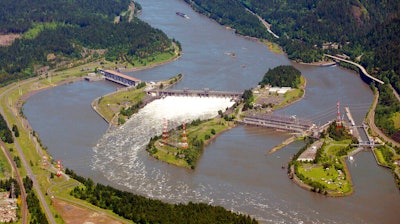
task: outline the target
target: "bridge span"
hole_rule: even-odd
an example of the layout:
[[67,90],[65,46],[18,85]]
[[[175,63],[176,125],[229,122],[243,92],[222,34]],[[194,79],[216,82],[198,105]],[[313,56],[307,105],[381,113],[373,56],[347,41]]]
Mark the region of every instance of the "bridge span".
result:
[[148,94],[154,95],[159,97],[170,96],[187,96],[208,97],[216,97],[227,98],[238,99],[242,98],[243,94],[243,92],[223,91],[212,91],[208,89],[200,90],[194,90],[185,89],[181,90],[152,90],[148,91]]
[[381,84],[384,84],[384,82],[372,76],[368,73],[364,67],[359,64],[352,61],[347,60],[339,57],[327,54],[324,54],[324,55],[333,59],[336,60],[344,62],[357,66],[365,76]]
[[312,121],[304,119],[296,118],[295,116],[279,115],[252,115],[250,116],[245,116],[243,120],[238,122],[240,123],[249,125],[260,126],[280,130],[298,133],[303,133],[311,130],[315,125]]

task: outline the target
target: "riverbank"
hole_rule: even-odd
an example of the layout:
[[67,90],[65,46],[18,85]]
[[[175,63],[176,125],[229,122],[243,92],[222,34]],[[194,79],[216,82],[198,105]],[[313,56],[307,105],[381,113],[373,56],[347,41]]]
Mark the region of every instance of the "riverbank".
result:
[[293,180],[300,187],[310,191],[333,197],[341,197],[351,195],[354,191],[354,189],[350,173],[345,160],[348,154],[351,150],[350,146],[351,140],[335,141],[328,138],[324,138],[322,146],[317,147],[316,151],[312,154],[310,150],[306,155],[315,159],[311,160],[298,159],[300,155],[302,155],[305,149],[307,150],[311,147],[315,147],[315,144],[308,144],[294,156],[292,160],[289,164],[288,173],[289,178]]
[[144,70],[149,69],[163,65],[179,59],[181,56],[181,51],[177,44],[173,42],[172,41],[172,45],[174,49],[174,54],[166,59],[161,57],[162,58],[155,59],[155,61],[151,61],[149,65],[146,64],[146,65],[136,67],[132,67],[126,66],[128,67],[119,68],[121,72],[131,72]]
[[182,126],[180,126],[175,130],[168,131],[168,137],[162,136],[157,136],[150,141],[146,149],[152,157],[164,162],[174,165],[190,169],[195,169],[197,162],[202,155],[205,147],[223,133],[237,126],[233,121],[227,121],[221,117],[217,117],[210,120],[203,121],[197,120],[193,121],[185,127],[185,132]]
[[[22,108],[24,103],[32,96],[40,92],[57,86],[64,85],[83,80],[87,73],[95,71],[96,68],[109,66],[110,68],[114,66],[113,63],[106,62],[102,59],[92,62],[83,64],[76,62],[80,65],[71,68],[59,70],[51,70],[45,75],[20,81],[1,88],[0,90],[2,115],[7,122],[9,127],[13,126],[18,129],[19,136],[15,137],[14,144],[7,144],[6,148],[10,150],[14,158],[20,158],[23,162],[23,166],[20,170],[22,176],[29,175],[34,182],[34,187],[37,192],[41,205],[46,209],[46,216],[54,223],[60,223],[64,222],[63,217],[53,214],[59,214],[57,208],[53,207],[53,201],[59,194],[63,194],[71,189],[67,187],[51,195],[42,193],[42,190],[53,188],[54,183],[47,180],[57,172],[52,156],[46,151],[47,147],[42,144],[39,137],[24,115]],[[74,204],[83,204],[80,200],[74,198]],[[65,175],[61,175],[60,180],[68,179]],[[98,209],[103,212],[106,210]],[[113,220],[120,220],[116,218]]]
[[[181,138],[170,141],[161,136],[157,136],[148,143],[147,150],[151,156],[159,160],[175,165],[191,169],[195,168],[197,161],[201,156],[203,150],[209,143],[211,141],[218,137],[220,133],[236,127],[235,121],[239,121],[241,117],[247,114],[258,113],[264,113],[266,109],[262,109],[258,106],[253,109],[248,109],[243,112],[244,102],[240,102],[235,108],[231,108],[227,111],[219,114],[219,116],[210,121],[205,121],[195,124],[196,128],[188,127],[187,134],[187,142],[190,142],[184,147],[176,143],[181,141]],[[283,108],[301,100],[305,94],[306,80],[302,75],[300,78],[300,84],[298,89],[293,89],[284,94],[276,104],[270,108],[270,113],[274,110]],[[266,102],[266,98],[274,98],[277,96],[270,96],[270,93],[263,88],[258,87],[251,90],[252,93],[256,92],[257,97],[254,97],[254,104],[260,104],[257,102]],[[182,136],[182,131],[180,128],[180,132],[178,135],[176,130],[171,130],[163,134],[163,136]],[[297,137],[293,136],[280,146],[275,148],[276,150],[296,140]],[[218,127],[214,126],[218,123]]]
[[184,76],[181,74],[179,74],[166,80],[161,81],[157,82],[152,82],[135,87],[130,87],[122,88],[118,89],[114,92],[107,94],[96,99],[91,103],[92,108],[111,126],[109,127],[114,127],[123,124],[134,113],[148,104],[154,100],[159,98],[158,96],[154,96],[147,94],[147,91],[154,90],[168,89],[182,80]]

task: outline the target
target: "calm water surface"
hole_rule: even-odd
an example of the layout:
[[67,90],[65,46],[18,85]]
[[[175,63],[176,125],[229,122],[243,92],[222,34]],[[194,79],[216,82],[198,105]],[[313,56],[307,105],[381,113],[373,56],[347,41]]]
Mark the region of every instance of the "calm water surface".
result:
[[[87,177],[126,190],[171,202],[199,201],[223,206],[229,209],[247,213],[266,223],[396,223],[400,206],[400,196],[389,171],[377,166],[370,152],[358,154],[349,166],[356,192],[347,198],[329,198],[300,189],[287,178],[286,171],[281,168],[302,145],[299,141],[270,156],[265,156],[266,152],[286,138],[287,134],[259,128],[241,126],[224,133],[207,147],[195,171],[184,170],[155,160],[149,157],[144,149],[150,136],[161,131],[160,121],[156,119],[163,111],[150,108],[141,112],[120,128],[107,132],[107,125],[90,107],[90,102],[97,97],[115,90],[116,86],[103,82],[93,83],[79,82],[44,91],[30,98],[24,106],[24,113],[54,158],[63,160],[64,165]],[[213,90],[244,90],[255,86],[269,68],[284,64],[291,64],[284,55],[274,54],[261,44],[235,35],[229,30],[192,11],[183,1],[171,0],[140,0],[143,10],[140,18],[162,30],[169,36],[180,41],[183,47],[183,53],[180,59],[160,67],[128,74],[144,80],[161,80],[180,73],[185,75],[183,81],[173,88],[181,89],[186,87],[194,89],[209,88]],[[312,119],[319,125],[336,117],[336,101],[340,100],[341,104],[349,106],[357,123],[361,123],[372,101],[372,93],[356,74],[338,67],[323,68],[294,64],[307,79],[306,95],[302,101],[277,112]],[[184,12],[191,18],[185,19],[175,15],[176,11]],[[235,52],[236,57],[228,56],[228,52]],[[156,131],[147,126],[159,126]]]

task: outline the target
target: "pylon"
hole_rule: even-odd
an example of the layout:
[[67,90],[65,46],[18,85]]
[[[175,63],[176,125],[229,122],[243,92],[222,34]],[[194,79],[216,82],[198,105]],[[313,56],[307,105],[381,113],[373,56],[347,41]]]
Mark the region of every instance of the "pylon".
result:
[[184,122],[183,125],[183,129],[182,138],[182,142],[181,144],[183,149],[187,149],[188,147],[186,132],[186,126]]
[[162,139],[163,141],[167,141],[169,137],[168,132],[167,122],[166,118],[164,118],[163,131],[162,135]]
[[44,158],[42,160],[44,168],[46,165],[47,167],[47,156],[44,155],[42,158]]
[[342,126],[342,124],[340,114],[340,103],[341,102],[337,101],[337,113],[336,126],[337,128],[341,128]]
[[56,165],[58,169],[57,172],[56,176],[59,177],[62,175],[62,169],[61,160],[57,160],[57,165]]
[[14,199],[16,198],[15,189],[14,182],[12,182],[11,185],[11,191],[10,196],[13,200]]

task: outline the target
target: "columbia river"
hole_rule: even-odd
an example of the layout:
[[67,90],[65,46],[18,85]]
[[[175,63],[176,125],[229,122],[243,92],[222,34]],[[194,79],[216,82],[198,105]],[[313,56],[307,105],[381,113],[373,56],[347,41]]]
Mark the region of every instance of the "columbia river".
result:
[[[64,166],[96,181],[139,194],[173,203],[193,201],[220,205],[231,210],[249,214],[263,223],[396,223],[400,206],[400,196],[390,171],[377,166],[370,151],[357,154],[354,162],[348,164],[356,191],[350,196],[342,198],[330,198],[301,189],[288,178],[285,170],[280,169],[304,143],[296,142],[269,156],[265,155],[271,148],[287,138],[288,134],[255,127],[239,126],[222,134],[208,146],[194,171],[185,170],[153,159],[145,152],[145,146],[152,135],[161,133],[163,117],[167,117],[177,123],[207,114],[202,108],[194,108],[194,104],[199,105],[201,101],[166,101],[148,105],[120,128],[107,130],[108,126],[90,107],[91,100],[115,90],[116,85],[105,82],[78,82],[43,91],[30,98],[24,105],[24,113],[54,159],[62,159]],[[373,95],[367,84],[363,83],[357,73],[338,67],[316,67],[291,63],[284,55],[272,53],[267,46],[240,36],[195,12],[181,0],[138,0],[143,8],[140,18],[165,32],[169,37],[177,39],[182,45],[183,51],[180,59],[158,67],[127,74],[146,81],[163,80],[180,73],[184,74],[184,79],[174,89],[182,88],[239,91],[255,87],[267,70],[276,66],[292,64],[299,69],[307,80],[306,94],[302,100],[276,113],[291,115],[311,119],[319,125],[336,117],[336,101],[340,101],[342,105],[349,106],[357,124],[362,122],[372,101]],[[190,112],[180,113],[186,108],[205,112],[200,114]],[[188,14],[189,20],[176,15],[176,10]],[[221,105],[221,102],[209,101],[213,105]]]

